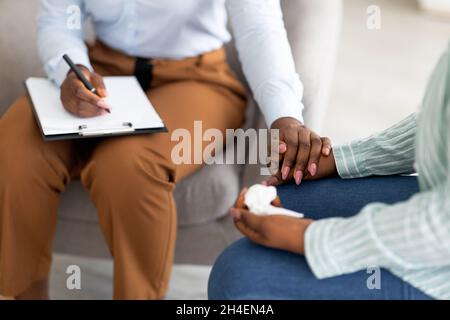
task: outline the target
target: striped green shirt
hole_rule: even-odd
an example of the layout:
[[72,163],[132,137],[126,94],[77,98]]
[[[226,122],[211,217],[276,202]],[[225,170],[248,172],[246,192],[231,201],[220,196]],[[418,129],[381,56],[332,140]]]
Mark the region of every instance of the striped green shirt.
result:
[[450,104],[450,53],[448,49],[440,60],[431,77],[422,105],[421,113],[410,116],[387,130],[362,140],[352,142],[335,148],[336,167],[341,178],[356,178],[374,175],[391,175],[417,172],[419,176],[420,192],[406,201],[391,205],[377,203],[369,204],[356,216],[349,218],[332,218],[314,222],[307,230],[305,237],[305,249],[308,262],[315,275],[320,279],[354,272],[375,266],[385,268],[412,285],[432,297],[440,299],[450,299]]

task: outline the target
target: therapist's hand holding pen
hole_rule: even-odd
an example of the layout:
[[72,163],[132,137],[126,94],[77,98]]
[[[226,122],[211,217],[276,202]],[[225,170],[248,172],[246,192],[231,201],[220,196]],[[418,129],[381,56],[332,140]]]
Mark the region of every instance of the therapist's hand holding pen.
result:
[[61,100],[65,108],[74,115],[83,118],[87,118],[110,114],[110,108],[104,99],[107,97],[107,93],[102,76],[94,72],[92,74],[89,69],[81,65],[77,65],[78,68],[95,89],[95,92],[92,92],[86,87],[73,70],[70,71],[67,76],[61,87]]

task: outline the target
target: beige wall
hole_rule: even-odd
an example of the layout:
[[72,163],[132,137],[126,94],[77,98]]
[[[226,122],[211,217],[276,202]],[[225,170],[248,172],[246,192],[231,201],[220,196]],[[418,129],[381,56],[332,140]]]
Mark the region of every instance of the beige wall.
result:
[[450,17],[450,1],[446,0],[418,0],[419,4],[423,10],[424,10],[440,15],[444,15],[448,17]]
[[[438,58],[446,47],[450,39],[450,21],[425,14],[419,9],[416,1],[410,0],[344,0],[344,19],[336,72],[323,134],[329,135],[337,143],[345,142],[354,138],[364,137],[376,131],[381,130],[398,121],[407,115],[417,110],[421,102],[427,81]],[[381,10],[381,30],[368,30],[366,26],[366,10],[369,5],[378,5]]]

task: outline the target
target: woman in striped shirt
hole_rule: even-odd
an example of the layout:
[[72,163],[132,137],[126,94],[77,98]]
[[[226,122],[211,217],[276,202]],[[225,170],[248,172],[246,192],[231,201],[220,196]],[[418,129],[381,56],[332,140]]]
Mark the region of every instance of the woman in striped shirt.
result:
[[[244,191],[232,212],[237,228],[252,241],[240,240],[225,251],[214,265],[209,284],[209,296],[213,299],[250,299],[254,298],[297,299],[450,299],[450,55],[448,49],[440,60],[429,82],[420,113],[412,115],[385,131],[367,138],[334,148],[332,157],[322,159],[316,178],[330,177],[320,182],[305,182],[299,190],[292,184],[279,187],[280,197],[286,207],[303,212],[308,219],[298,219],[282,216],[257,216],[247,211],[243,204]],[[270,177],[268,184],[280,184],[280,178]],[[392,176],[418,172],[418,178],[410,176]],[[337,174],[341,178],[329,178]],[[252,244],[260,244],[271,249]],[[363,178],[352,180],[342,179]]]

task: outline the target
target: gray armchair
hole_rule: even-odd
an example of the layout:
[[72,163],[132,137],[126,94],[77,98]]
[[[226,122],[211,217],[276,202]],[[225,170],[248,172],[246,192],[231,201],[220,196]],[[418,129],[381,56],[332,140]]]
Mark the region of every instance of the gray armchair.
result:
[[[227,213],[242,186],[260,181],[259,167],[246,165],[215,165],[206,166],[191,176],[185,179],[176,187],[175,196],[178,209],[178,233],[175,263],[204,264],[212,264],[216,257],[226,246],[239,237]],[[336,52],[341,13],[341,0],[282,0],[287,29],[298,71],[304,83],[305,123],[318,131],[325,112]],[[43,76],[36,52],[35,19],[38,0],[0,1],[0,11],[2,15],[0,22],[0,96],[0,115],[2,115],[13,101],[23,93],[22,83],[28,76]],[[55,242],[55,250],[62,253],[98,257],[108,257],[109,253],[100,231],[95,210],[88,196],[79,182],[73,182],[68,186],[61,199],[57,232]],[[254,103],[250,102],[248,111],[246,127],[264,127],[264,122]],[[229,62],[236,71],[242,77],[234,47],[232,43],[227,48]]]

